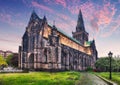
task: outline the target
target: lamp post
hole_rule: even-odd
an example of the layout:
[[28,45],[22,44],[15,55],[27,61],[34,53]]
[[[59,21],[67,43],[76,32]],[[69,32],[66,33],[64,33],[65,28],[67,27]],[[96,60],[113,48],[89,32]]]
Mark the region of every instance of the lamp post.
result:
[[111,67],[111,61],[113,53],[110,51],[108,54],[110,61],[110,65],[109,70],[110,74],[109,75],[109,79],[112,79],[111,70],[112,70]]

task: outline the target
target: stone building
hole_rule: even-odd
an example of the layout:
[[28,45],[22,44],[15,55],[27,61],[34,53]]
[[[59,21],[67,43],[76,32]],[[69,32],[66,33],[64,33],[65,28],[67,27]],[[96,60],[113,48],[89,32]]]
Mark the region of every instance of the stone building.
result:
[[22,38],[22,44],[23,45],[19,46],[19,67],[24,69],[27,68],[31,70],[63,70],[61,71],[68,70],[84,70],[88,67],[93,67],[94,69],[94,63],[96,62],[97,58],[97,52],[95,44],[95,40],[89,41],[88,40],[88,34],[85,29],[84,23],[82,15],[81,10],[79,12],[77,24],[75,33],[74,31],[73,33],[72,31],[73,37],[67,35],[63,30],[59,29],[54,25],[52,26],[49,24],[48,23],[46,18],[44,15],[43,19],[39,18],[37,14],[33,11],[30,18],[28,25],[26,28],[26,30]]
[[13,54],[13,52],[8,50],[6,51],[0,50],[0,55],[4,57],[5,58],[7,58],[7,56]]

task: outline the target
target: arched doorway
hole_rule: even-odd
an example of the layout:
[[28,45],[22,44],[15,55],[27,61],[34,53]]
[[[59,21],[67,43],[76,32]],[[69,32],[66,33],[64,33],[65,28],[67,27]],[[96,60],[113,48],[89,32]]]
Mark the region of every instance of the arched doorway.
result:
[[77,63],[77,59],[75,59],[74,62],[74,70],[77,70],[77,66],[78,68]]
[[62,62],[62,68],[63,70],[67,70],[66,65],[67,65],[67,61],[66,57],[67,59],[67,54],[65,48],[63,48],[62,53],[61,64]]
[[34,54],[32,53],[29,57],[29,67],[30,69],[34,69]]

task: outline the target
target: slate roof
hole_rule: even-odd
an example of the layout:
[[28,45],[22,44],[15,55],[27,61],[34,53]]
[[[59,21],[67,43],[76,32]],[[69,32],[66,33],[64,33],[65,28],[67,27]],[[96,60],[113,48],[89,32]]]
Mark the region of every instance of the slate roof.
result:
[[[78,44],[82,45],[79,41],[69,35],[66,34],[68,33],[66,33],[62,30],[61,29],[56,27],[58,32],[59,32],[70,39]],[[52,29],[52,27],[49,23],[48,26],[50,26]]]

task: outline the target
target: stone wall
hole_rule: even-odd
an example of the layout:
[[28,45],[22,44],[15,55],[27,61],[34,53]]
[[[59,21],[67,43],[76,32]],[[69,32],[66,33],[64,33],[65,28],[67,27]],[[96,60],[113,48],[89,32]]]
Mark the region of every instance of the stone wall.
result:
[[62,45],[61,60],[62,64],[61,62],[62,66],[62,69],[65,70],[84,70],[88,67],[92,65],[92,56],[88,55],[84,53],[74,49],[66,46],[64,45]]

